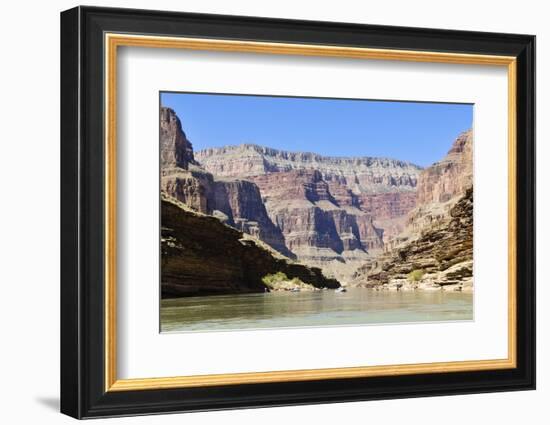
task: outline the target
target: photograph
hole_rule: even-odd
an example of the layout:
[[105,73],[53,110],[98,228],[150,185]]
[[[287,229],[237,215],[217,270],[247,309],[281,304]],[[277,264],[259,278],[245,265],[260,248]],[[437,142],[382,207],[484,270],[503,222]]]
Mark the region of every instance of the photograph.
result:
[[213,331],[442,322],[474,320],[473,189],[474,104],[383,100],[160,91],[159,95],[160,277],[160,332]]

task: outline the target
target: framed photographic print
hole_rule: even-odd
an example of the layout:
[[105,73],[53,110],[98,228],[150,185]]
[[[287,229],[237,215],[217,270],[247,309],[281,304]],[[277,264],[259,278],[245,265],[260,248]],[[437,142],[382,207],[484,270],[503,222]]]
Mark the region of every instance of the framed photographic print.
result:
[[535,384],[535,267],[534,36],[121,9],[78,7],[61,13],[61,159],[62,165],[61,412],[79,418],[533,389]]

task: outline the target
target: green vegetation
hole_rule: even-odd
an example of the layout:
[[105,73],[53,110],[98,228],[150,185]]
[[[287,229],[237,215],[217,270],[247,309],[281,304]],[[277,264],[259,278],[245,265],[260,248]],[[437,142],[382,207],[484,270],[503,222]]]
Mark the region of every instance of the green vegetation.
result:
[[290,279],[285,273],[281,272],[276,272],[278,273],[265,275],[262,279],[262,282],[272,291],[292,291],[311,290],[315,290],[315,287],[302,281],[300,278],[296,277]]
[[421,269],[415,269],[408,274],[408,280],[412,282],[416,282],[420,281],[425,273],[425,271]]
[[262,282],[269,288],[274,288],[275,285],[284,281],[288,281],[289,280],[286,274],[282,272],[278,272],[274,274],[269,274],[265,276],[262,278]]

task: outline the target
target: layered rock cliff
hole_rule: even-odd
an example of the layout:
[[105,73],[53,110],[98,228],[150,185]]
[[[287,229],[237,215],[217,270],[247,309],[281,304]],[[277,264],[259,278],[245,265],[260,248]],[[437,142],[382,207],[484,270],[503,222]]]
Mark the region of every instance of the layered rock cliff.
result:
[[464,194],[466,190],[472,186],[473,178],[473,154],[472,131],[470,130],[461,134],[453,143],[445,158],[429,167],[425,171],[420,174],[417,189],[417,201],[418,205],[423,205],[433,203],[440,203],[445,202],[458,195]]
[[258,188],[255,184],[249,181],[238,179],[218,179],[204,168],[195,160],[192,145],[185,135],[180,121],[175,112],[169,108],[161,107],[160,115],[161,190],[166,194],[182,202],[198,212],[215,216],[224,222],[234,227],[257,237],[289,257],[293,257],[292,253],[286,247],[282,233],[273,223],[267,213]]
[[408,162],[383,158],[364,157],[352,158],[326,157],[312,153],[283,151],[250,144],[213,148],[194,152],[174,111],[168,108],[161,108],[161,186],[164,193],[184,203],[195,211],[215,217],[218,221],[257,238],[284,255],[311,266],[321,267],[325,275],[335,277],[343,283],[364,284],[370,276],[380,272],[384,264],[391,263],[396,250],[414,242],[428,232],[450,224],[451,210],[472,184],[472,134],[469,130],[457,138],[445,158],[424,170]]
[[390,252],[387,256],[379,258],[375,263],[366,264],[357,270],[354,283],[361,286],[374,287],[384,286],[388,288],[397,287],[407,287],[411,289],[447,289],[468,291],[473,289],[473,191],[471,187],[449,210],[449,214],[434,224],[425,228],[418,238],[410,240]]
[[296,278],[305,283],[317,288],[337,289],[340,285],[338,281],[325,277],[319,268],[313,268],[292,262],[281,256],[257,239],[222,223],[217,218],[196,212],[184,204],[164,195],[161,204],[161,286],[163,298],[202,295],[267,292],[271,290],[262,280],[266,275],[283,273],[290,279]]
[[440,161],[425,169],[420,175],[418,181],[416,207],[409,213],[406,228],[406,233],[400,237],[406,236],[410,239],[415,237],[425,229],[447,219],[451,206],[473,186],[473,138],[472,129],[461,134],[456,138],[446,156]]
[[182,128],[181,122],[173,110],[169,108],[161,108],[160,113],[160,155],[161,169],[165,170],[171,168],[178,167],[182,169],[187,169],[189,164],[195,164],[191,142],[187,138]]
[[364,286],[381,286],[411,284],[409,273],[416,273],[418,277],[413,285],[423,285],[430,289],[436,289],[441,287],[459,290],[472,290],[473,260],[473,137],[471,130],[461,134],[454,142],[445,158],[422,171],[418,179],[416,206],[408,215],[403,230],[387,241],[385,245],[385,253],[372,261],[368,261],[356,271],[353,284]]
[[269,217],[262,199],[259,188],[252,182],[245,180],[232,180],[220,181],[218,180],[214,182],[213,191],[212,214],[217,217],[222,221],[265,242],[278,251],[290,258],[294,257],[285,244],[281,230],[275,225]]
[[208,171],[217,176],[246,179],[255,183],[259,188],[268,213],[272,221],[282,232],[286,246],[300,261],[321,266],[325,272],[345,282],[358,265],[383,249],[386,228],[390,237],[402,230],[404,217],[415,206],[416,198],[415,189],[421,168],[411,163],[391,159],[366,157],[354,158],[325,157],[313,153],[289,152],[247,144],[207,149],[195,153],[196,160]]
[[385,158],[369,157],[327,157],[307,152],[289,152],[251,144],[244,144],[236,146],[228,146],[207,149],[196,152],[195,156],[205,169],[217,176],[242,178],[272,173],[277,173],[298,170],[318,171],[322,177],[329,185],[341,189],[342,185],[347,191],[342,193],[343,197],[353,203],[353,195],[361,193],[375,193],[401,191],[414,191],[421,168],[409,162]]
[[374,225],[372,216],[351,205],[340,205],[331,192],[328,183],[323,180],[319,171],[303,170],[287,171],[247,177],[258,185],[267,210],[274,224],[281,230],[288,248],[300,261],[322,267],[328,274],[333,275],[342,280],[346,279],[346,272],[350,272],[372,252],[382,249],[382,237],[383,231]]

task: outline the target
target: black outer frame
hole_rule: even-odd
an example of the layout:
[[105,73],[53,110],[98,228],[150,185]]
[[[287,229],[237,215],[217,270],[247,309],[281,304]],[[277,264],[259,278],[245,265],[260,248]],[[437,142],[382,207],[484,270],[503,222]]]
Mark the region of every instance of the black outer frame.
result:
[[[82,418],[304,404],[535,389],[535,36],[397,27],[154,11],[87,7],[75,7],[61,14],[61,412],[76,418]],[[178,389],[112,392],[104,392],[104,171],[104,32],[112,32],[344,46],[517,56],[517,368],[507,370],[443,373],[279,383],[270,383]]]

